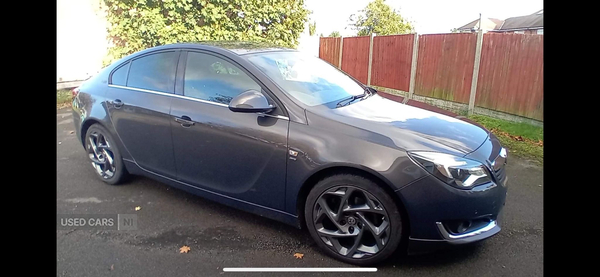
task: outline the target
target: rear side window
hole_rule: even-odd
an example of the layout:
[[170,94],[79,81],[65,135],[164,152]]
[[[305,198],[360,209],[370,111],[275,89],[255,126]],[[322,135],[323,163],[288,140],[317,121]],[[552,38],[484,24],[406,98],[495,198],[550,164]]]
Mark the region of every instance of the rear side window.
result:
[[129,62],[119,68],[115,71],[113,73],[111,79],[111,84],[125,86],[127,81],[127,75],[130,63]]
[[156,91],[174,93],[174,87],[177,62],[179,54],[178,52],[164,52],[146,56],[136,59],[131,62],[127,83],[127,87],[146,89]]

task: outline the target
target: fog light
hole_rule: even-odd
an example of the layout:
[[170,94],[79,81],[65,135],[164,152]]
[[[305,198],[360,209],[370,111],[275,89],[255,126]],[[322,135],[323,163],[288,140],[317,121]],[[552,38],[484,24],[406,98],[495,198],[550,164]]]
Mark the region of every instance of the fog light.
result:
[[472,223],[470,220],[469,221],[465,221],[461,222],[457,228],[458,233],[463,233],[465,232],[471,227]]

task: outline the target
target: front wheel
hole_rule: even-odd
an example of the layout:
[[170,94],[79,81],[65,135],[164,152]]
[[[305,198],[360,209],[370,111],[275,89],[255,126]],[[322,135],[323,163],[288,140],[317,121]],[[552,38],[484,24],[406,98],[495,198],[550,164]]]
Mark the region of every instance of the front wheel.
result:
[[401,240],[402,235],[402,220],[399,209],[389,194],[382,188],[372,181],[361,176],[349,174],[338,174],[322,179],[310,192],[307,198],[304,212],[307,227],[311,235],[318,245],[329,255],[339,260],[356,265],[368,265],[383,261],[395,252]]

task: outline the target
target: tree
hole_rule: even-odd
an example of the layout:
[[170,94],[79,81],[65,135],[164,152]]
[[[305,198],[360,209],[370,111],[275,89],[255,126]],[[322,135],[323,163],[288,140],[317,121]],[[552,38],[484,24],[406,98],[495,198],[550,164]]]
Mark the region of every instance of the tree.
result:
[[341,36],[339,32],[337,31],[332,31],[329,36],[330,37],[339,37]]
[[304,0],[294,0],[290,1],[282,0],[103,0],[108,24],[108,38],[112,45],[104,62],[105,65],[128,54],[154,46],[180,42],[194,42],[210,40],[230,40],[268,42],[278,46],[291,47],[296,47],[298,43],[298,38],[303,31],[309,12],[304,6]]
[[360,10],[358,15],[354,14],[351,15],[349,21],[352,23],[348,24],[354,29],[358,31],[357,36],[366,36],[372,33],[380,35],[404,34],[414,32],[414,27],[395,10],[385,3],[385,0],[374,0],[367,5],[364,9]]
[[309,23],[309,35],[311,36],[315,35],[316,31],[316,23],[314,20],[313,23]]

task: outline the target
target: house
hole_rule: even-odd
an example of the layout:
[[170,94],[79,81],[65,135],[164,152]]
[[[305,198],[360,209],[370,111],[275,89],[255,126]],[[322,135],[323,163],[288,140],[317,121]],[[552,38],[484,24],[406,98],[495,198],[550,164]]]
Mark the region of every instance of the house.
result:
[[543,34],[543,8],[533,14],[522,16],[508,18],[504,20],[501,20],[493,18],[482,18],[480,25],[479,18],[454,30],[458,32],[476,32],[480,28],[485,32],[498,32],[509,33],[532,34]]
[[493,18],[481,18],[481,24],[480,23],[480,19],[477,19],[464,25],[460,27],[455,29],[456,31],[461,33],[470,32],[477,32],[481,25],[481,28],[484,32],[495,30],[504,22],[502,20]]
[[516,17],[507,18],[504,22],[498,29],[494,30],[494,32],[514,33],[529,34],[543,34],[543,8],[541,10],[529,15]]

